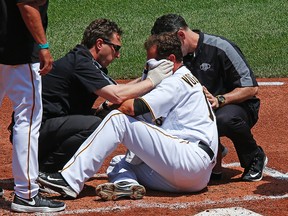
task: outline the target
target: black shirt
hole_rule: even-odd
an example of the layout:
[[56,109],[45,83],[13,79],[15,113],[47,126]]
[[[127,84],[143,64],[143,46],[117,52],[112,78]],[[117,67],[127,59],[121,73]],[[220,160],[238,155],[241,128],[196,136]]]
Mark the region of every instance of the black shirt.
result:
[[[23,20],[17,5],[17,3],[26,2],[30,0],[1,0],[1,9],[5,8],[7,13],[2,13],[0,23],[1,21],[0,56],[0,63],[9,65],[13,65],[29,63],[34,63],[39,62],[38,53],[39,49],[32,36],[26,26]],[[43,6],[39,7],[40,12],[44,29],[46,29],[47,25],[47,15],[48,1],[47,0]],[[5,5],[5,7],[2,6]]]
[[47,75],[43,76],[42,81],[43,87],[42,91],[43,111],[43,122],[48,118],[77,114],[86,115],[91,114],[91,109],[95,101],[98,97],[95,93],[96,90],[112,84],[117,84],[106,74],[108,73],[107,69],[103,68],[96,62],[88,49],[82,45],[78,45],[62,58],[53,63],[53,69]]
[[213,35],[205,34],[199,31],[199,41],[196,49],[194,53],[187,54],[184,58],[184,63],[198,79],[214,96],[227,93],[238,87],[247,87],[258,86],[257,82],[254,76],[253,72],[248,64],[245,59],[240,49],[233,43],[222,37]]

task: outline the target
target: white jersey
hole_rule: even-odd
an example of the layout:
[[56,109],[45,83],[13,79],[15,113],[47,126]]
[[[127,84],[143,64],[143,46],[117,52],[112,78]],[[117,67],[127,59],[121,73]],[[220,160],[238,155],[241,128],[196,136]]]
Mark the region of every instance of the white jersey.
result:
[[204,94],[202,85],[198,81],[184,65],[171,76],[163,80],[157,87],[147,94],[142,97],[142,98],[149,107],[155,124],[162,128],[170,134],[191,142],[195,142],[200,140],[209,145],[214,136],[215,124],[215,118],[211,107]]

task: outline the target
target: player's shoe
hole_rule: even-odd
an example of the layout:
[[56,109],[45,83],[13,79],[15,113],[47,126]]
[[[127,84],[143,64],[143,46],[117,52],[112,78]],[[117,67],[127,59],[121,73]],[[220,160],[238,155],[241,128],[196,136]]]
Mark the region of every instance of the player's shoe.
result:
[[53,190],[50,188],[43,185],[39,184],[39,192],[43,193],[50,194],[60,195],[60,193],[59,193],[54,190]]
[[41,196],[40,194],[39,194],[34,197],[30,199],[25,199],[21,198],[16,195],[15,194],[14,199],[11,205],[11,209],[16,212],[56,212],[64,210],[66,207],[65,203],[57,201],[50,200]]
[[77,197],[77,193],[72,189],[59,172],[55,173],[48,174],[42,173],[42,174],[38,176],[38,183],[42,186],[44,186],[53,190],[61,194],[66,197],[67,196],[72,198],[76,198]]
[[265,167],[268,162],[268,159],[263,150],[260,146],[259,149],[259,151],[255,156],[250,165],[247,169],[246,167],[242,176],[242,180],[247,181],[259,181],[262,179],[263,175],[263,171]]
[[146,192],[145,187],[139,184],[131,183],[124,181],[116,183],[107,183],[101,184],[96,187],[96,194],[104,200],[108,201],[109,200],[116,200],[122,197],[129,197],[132,199],[142,199]]
[[4,193],[4,191],[1,187],[0,189],[0,197],[3,197]]
[[[61,194],[55,191],[50,188],[40,184],[39,182],[38,186],[39,184],[39,192],[43,193],[50,194],[60,195]],[[45,173],[40,171],[39,172],[39,177],[42,177],[40,176],[45,175]]]

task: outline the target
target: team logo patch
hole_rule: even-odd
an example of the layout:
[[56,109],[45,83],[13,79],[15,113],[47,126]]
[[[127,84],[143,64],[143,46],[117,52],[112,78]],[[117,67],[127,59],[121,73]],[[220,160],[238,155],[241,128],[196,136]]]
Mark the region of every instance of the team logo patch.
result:
[[200,70],[205,71],[206,71],[211,68],[211,65],[207,63],[202,63],[200,66]]

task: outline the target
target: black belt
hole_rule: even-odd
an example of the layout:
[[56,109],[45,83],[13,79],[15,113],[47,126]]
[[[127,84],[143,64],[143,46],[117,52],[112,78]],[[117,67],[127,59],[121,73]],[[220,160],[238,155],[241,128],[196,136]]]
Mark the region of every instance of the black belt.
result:
[[214,154],[210,147],[201,141],[198,143],[198,146],[206,152],[209,156],[211,160],[213,159],[214,155]]

